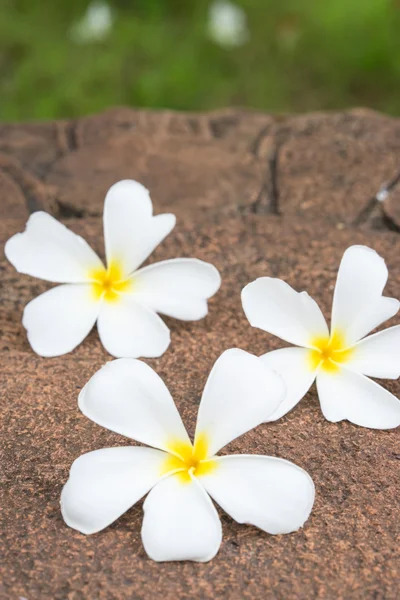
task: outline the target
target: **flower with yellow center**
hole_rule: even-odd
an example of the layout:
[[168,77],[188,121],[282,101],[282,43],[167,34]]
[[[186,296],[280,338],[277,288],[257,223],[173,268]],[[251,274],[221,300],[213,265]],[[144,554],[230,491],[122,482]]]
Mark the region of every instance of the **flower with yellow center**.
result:
[[102,267],[98,269],[91,270],[89,273],[89,278],[93,280],[92,287],[92,291],[95,299],[98,300],[103,299],[107,302],[113,302],[118,301],[120,294],[133,291],[134,287],[134,281],[133,277],[129,278],[124,277],[122,265],[117,261],[111,261],[109,267],[106,269]]
[[285,460],[261,455],[217,455],[218,451],[234,439],[267,419],[277,408],[284,397],[285,389],[281,377],[265,368],[260,359],[240,350],[232,349],[225,352],[216,362],[210,374],[200,403],[194,440],[192,444],[170,394],[162,381],[148,365],[133,359],[120,359],[106,365],[92,377],[80,394],[79,406],[84,414],[98,424],[149,446],[120,447],[106,448],[83,455],[74,462],[61,497],[61,509],[64,520],[71,527],[85,534],[95,533],[107,527],[146,494],[142,532],[143,545],[149,556],[156,561],[187,560],[206,562],[218,552],[222,534],[220,521],[212,500],[216,501],[238,523],[250,523],[271,534],[290,533],[302,526],[310,514],[314,499],[314,484],[304,470]]
[[246,286],[242,292],[243,307],[250,324],[273,334],[297,346],[273,351],[261,357],[266,366],[279,372],[286,382],[288,392],[285,400],[272,416],[273,420],[280,418],[293,408],[307,392],[315,380],[323,414],[328,420],[335,422],[346,419],[357,425],[379,429],[390,429],[400,425],[400,403],[398,399],[367,376],[397,379],[400,375],[400,326],[395,326],[366,337],[371,331],[396,314],[399,308],[398,300],[381,295],[389,275],[384,260],[374,251],[364,246],[351,246],[344,254],[339,270],[333,299],[331,333],[317,303],[305,292],[298,293],[282,280],[265,277],[258,279]]
[[196,435],[196,441],[195,445],[185,442],[177,441],[168,443],[168,447],[170,454],[166,459],[162,467],[162,474],[166,474],[172,471],[174,471],[182,482],[190,483],[192,476],[199,477],[206,475],[215,471],[218,467],[218,463],[209,457],[208,448],[209,444],[206,434]]
[[310,366],[311,370],[321,369],[325,371],[333,373],[338,371],[340,366],[348,362],[351,358],[353,352],[353,348],[347,348],[343,334],[337,331],[335,331],[329,336],[316,337],[311,339],[311,346],[312,348],[309,353]]
[[174,227],[176,218],[171,214],[153,215],[153,209],[148,190],[137,182],[128,180],[113,185],[106,196],[103,216],[106,260],[106,267],[86,242],[48,214],[36,211],[29,219],[25,231],[10,238],[5,247],[5,255],[19,272],[63,285],[57,286],[31,301],[25,308],[23,320],[32,349],[42,356],[56,356],[72,351],[88,334],[96,322],[102,343],[108,352],[117,357],[159,357],[170,344],[170,331],[157,313],[184,320],[199,320],[208,313],[207,299],[216,293],[220,285],[220,275],[213,265],[194,259],[182,258],[168,260],[138,269],[141,264]]

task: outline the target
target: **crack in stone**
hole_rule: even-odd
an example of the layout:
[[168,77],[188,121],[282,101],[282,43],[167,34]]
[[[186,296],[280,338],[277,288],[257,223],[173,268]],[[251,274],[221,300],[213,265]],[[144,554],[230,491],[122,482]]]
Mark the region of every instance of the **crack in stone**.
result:
[[400,183],[400,172],[395,175],[395,177],[388,183],[384,183],[376,194],[368,200],[366,204],[353,221],[353,227],[359,227],[367,222],[371,217],[375,209],[379,208],[380,216],[382,224],[388,229],[392,231],[400,232],[400,228],[398,224],[394,222],[392,218],[382,210],[382,205],[387,199],[390,194]]
[[290,132],[287,129],[285,119],[276,118],[271,130],[271,123],[262,128],[254,139],[249,151],[259,160],[263,160],[261,153],[263,142],[266,138],[270,137],[272,141],[272,148],[268,153],[268,157],[267,162],[268,168],[266,176],[256,199],[252,204],[250,208],[251,212],[258,214],[270,214],[278,216],[282,215],[280,208],[280,194],[278,182],[279,156],[282,148],[290,136]]
[[56,202],[58,208],[57,212],[57,216],[61,218],[77,218],[81,219],[85,217],[86,213],[84,209],[79,209],[67,203],[61,201],[57,199]]
[[85,208],[79,208],[74,206],[67,202],[61,201],[63,200],[56,199],[56,203],[57,209],[55,216],[59,218],[66,219],[82,219],[88,217],[98,217],[102,216],[102,212],[95,210],[89,210]]
[[267,173],[263,183],[255,201],[251,204],[250,211],[256,214],[265,214],[280,215],[279,204],[278,170],[279,151],[279,147],[275,147],[269,155],[267,165]]
[[264,127],[263,127],[253,141],[250,147],[250,151],[255,157],[259,158],[260,150],[263,141],[268,135],[270,131],[270,126],[268,125]]
[[376,195],[367,201],[366,205],[362,209],[356,217],[353,222],[353,227],[358,227],[365,223],[369,218],[378,204],[379,200],[378,202]]
[[236,115],[219,115],[221,116],[210,118],[209,121],[209,129],[213,138],[219,139],[224,137],[229,130],[237,125],[239,120]]
[[67,146],[69,152],[73,152],[77,150],[79,146],[78,142],[77,129],[77,121],[70,121],[66,128],[65,134]]
[[0,170],[11,178],[19,187],[24,197],[27,210],[29,214],[38,211],[43,210],[42,202],[38,198],[33,188],[37,185],[33,180],[29,182],[29,178],[34,176],[27,176],[21,167],[16,162],[10,160],[9,164],[0,164]]
[[279,150],[278,146],[273,152],[269,159],[269,166],[271,177],[271,183],[270,206],[270,212],[273,214],[278,215],[280,214],[279,207],[279,199],[278,176],[278,168]]
[[[390,182],[390,183],[385,186],[383,186],[376,196],[379,201],[384,201],[389,193],[400,183],[400,171]],[[382,194],[384,194],[384,197],[382,197]]]
[[388,215],[382,211],[382,221],[388,230],[400,233],[400,226]]

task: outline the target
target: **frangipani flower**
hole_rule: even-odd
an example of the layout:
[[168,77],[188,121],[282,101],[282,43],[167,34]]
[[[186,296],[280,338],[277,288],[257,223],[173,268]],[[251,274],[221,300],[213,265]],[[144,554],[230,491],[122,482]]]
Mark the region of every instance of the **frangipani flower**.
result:
[[133,359],[120,359],[109,363],[91,378],[79,396],[79,407],[84,414],[99,425],[153,447],[114,447],[93,451],[78,458],[73,464],[61,497],[61,508],[64,520],[71,527],[85,534],[93,534],[110,525],[146,494],[142,532],[142,540],[147,554],[155,561],[188,560],[207,562],[218,552],[222,537],[221,524],[211,497],[238,523],[250,523],[271,534],[294,532],[305,523],[312,509],[314,498],[314,486],[310,477],[304,470],[285,460],[261,455],[234,455],[217,457],[216,453],[229,442],[267,419],[278,407],[284,395],[284,384],[278,375],[267,370],[258,358],[238,349],[232,349],[225,352],[216,362],[207,381],[199,408],[194,444],[190,440],[171,396],[160,377],[146,363]]
[[208,32],[211,39],[219,45],[227,49],[241,46],[247,42],[250,36],[247,24],[247,17],[245,11],[238,5],[226,0],[217,0],[210,5],[209,12]]
[[216,293],[221,283],[220,275],[214,266],[196,259],[181,258],[163,261],[137,270],[140,265],[175,226],[175,216],[171,214],[152,215],[153,209],[148,190],[138,182],[126,180],[114,184],[106,195],[103,218],[107,269],[84,239],[72,232],[47,213],[39,212],[32,214],[23,233],[16,234],[6,243],[5,252],[8,259],[19,272],[53,282],[64,284],[48,291],[31,301],[24,310],[23,323],[33,350],[41,356],[57,356],[70,352],[84,340],[96,322],[101,341],[108,352],[117,357],[158,357],[164,353],[170,342],[170,331],[156,312],[183,320],[199,320],[207,314],[207,299]]
[[77,43],[88,43],[101,41],[108,36],[112,28],[114,20],[114,15],[111,7],[105,0],[94,0],[88,6],[84,15],[78,22],[74,23],[70,30],[70,36],[73,41]]
[[395,326],[369,336],[365,336],[399,311],[399,302],[395,299],[381,296],[388,277],[388,271],[384,261],[375,251],[363,246],[352,246],[344,253],[339,270],[333,299],[331,333],[316,302],[305,292],[298,293],[282,280],[265,277],[260,278],[246,286],[242,292],[243,307],[250,324],[273,334],[284,340],[301,347],[295,348],[285,348],[270,352],[261,357],[266,366],[279,372],[286,382],[287,392],[286,398],[273,415],[271,420],[276,420],[292,409],[307,392],[315,380],[323,414],[327,420],[334,422],[346,419],[355,424],[376,429],[388,429],[397,427],[400,423],[400,401],[390,393],[368,377],[396,379],[400,376],[400,326]]

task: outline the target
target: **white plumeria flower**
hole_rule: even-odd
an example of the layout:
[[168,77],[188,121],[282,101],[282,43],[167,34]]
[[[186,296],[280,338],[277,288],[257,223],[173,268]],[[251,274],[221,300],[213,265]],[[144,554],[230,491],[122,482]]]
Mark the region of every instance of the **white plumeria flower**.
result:
[[298,293],[282,280],[266,277],[260,278],[246,286],[242,292],[243,307],[250,324],[273,334],[284,340],[301,347],[295,348],[285,348],[270,352],[261,357],[266,366],[279,372],[287,384],[287,395],[284,401],[273,415],[272,420],[276,420],[292,409],[307,392],[315,380],[323,414],[328,421],[336,422],[346,419],[354,424],[375,429],[388,429],[397,427],[400,423],[400,402],[396,397],[367,377],[397,379],[400,375],[400,326],[395,326],[366,337],[371,331],[396,314],[399,308],[399,300],[381,296],[389,275],[384,260],[373,250],[363,246],[352,246],[345,251],[339,270],[333,299],[331,333],[316,302],[305,292]]
[[171,214],[152,215],[153,209],[148,190],[138,182],[126,180],[114,184],[106,194],[103,219],[107,269],[84,239],[72,232],[47,213],[37,212],[31,215],[23,233],[16,234],[6,243],[5,252],[8,259],[19,272],[53,282],[66,284],[51,289],[33,300],[26,306],[23,318],[29,341],[34,351],[41,356],[57,356],[70,352],[84,340],[96,322],[101,341],[108,352],[117,357],[158,357],[166,351],[170,342],[170,331],[156,312],[182,320],[199,320],[208,313],[207,299],[216,293],[221,283],[220,275],[214,266],[196,259],[182,258],[163,261],[137,270],[140,265],[175,226],[175,216]]
[[247,25],[247,19],[246,14],[241,7],[227,0],[217,0],[210,5],[209,12],[208,32],[210,38],[219,45],[226,48],[231,48],[238,47],[246,43],[250,37]]
[[101,41],[107,37],[112,28],[114,20],[114,16],[111,8],[107,2],[98,0],[90,3],[83,17],[76,23],[72,27],[70,31],[70,35],[73,41],[77,43],[88,43]]
[[85,534],[93,534],[110,525],[146,494],[142,532],[142,541],[148,555],[155,561],[187,560],[206,562],[215,556],[220,546],[222,534],[220,520],[210,496],[237,522],[252,524],[271,534],[281,534],[296,531],[308,518],[314,502],[314,485],[309,475],[302,469],[286,460],[260,455],[234,455],[217,457],[216,453],[229,442],[266,420],[279,405],[285,393],[283,381],[276,373],[268,371],[257,357],[236,348],[225,352],[216,362],[207,381],[199,408],[194,444],[190,440],[169,391],[159,376],[145,363],[132,359],[120,359],[109,363],[91,378],[79,396],[79,407],[87,417],[102,426],[152,447],[114,447],[94,451],[81,456],[73,463],[68,480],[61,495],[61,508],[64,520],[71,527]]

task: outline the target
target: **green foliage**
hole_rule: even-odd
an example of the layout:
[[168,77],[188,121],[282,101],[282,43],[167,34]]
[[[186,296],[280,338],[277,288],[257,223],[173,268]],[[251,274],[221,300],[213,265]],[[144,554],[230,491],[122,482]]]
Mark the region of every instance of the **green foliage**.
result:
[[246,12],[250,38],[243,46],[228,49],[220,46],[210,39],[207,28],[210,0],[110,0],[115,20],[108,36],[99,41],[77,42],[71,33],[73,27],[85,14],[89,2],[81,0],[0,0],[0,120],[15,120],[75,116],[97,111],[112,105],[122,105],[200,110],[232,105],[248,106],[275,112],[333,109],[362,105],[400,115],[400,0],[235,0]]

